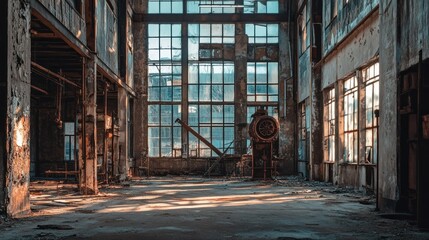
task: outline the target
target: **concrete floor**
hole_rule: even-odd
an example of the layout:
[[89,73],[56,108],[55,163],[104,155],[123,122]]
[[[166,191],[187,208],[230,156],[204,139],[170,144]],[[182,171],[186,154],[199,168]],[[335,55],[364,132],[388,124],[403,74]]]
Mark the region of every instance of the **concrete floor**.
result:
[[75,186],[46,181],[33,182],[31,188],[32,214],[24,218],[0,223],[0,239],[179,239],[276,239],[280,240],[303,239],[429,239],[429,234],[418,231],[412,221],[385,219],[373,211],[375,207],[373,198],[365,197],[360,193],[334,187],[328,184],[302,181],[292,178],[270,182],[251,181],[244,179],[212,179],[189,177],[166,177],[135,180],[126,185],[104,187],[98,196],[83,197],[76,193]]

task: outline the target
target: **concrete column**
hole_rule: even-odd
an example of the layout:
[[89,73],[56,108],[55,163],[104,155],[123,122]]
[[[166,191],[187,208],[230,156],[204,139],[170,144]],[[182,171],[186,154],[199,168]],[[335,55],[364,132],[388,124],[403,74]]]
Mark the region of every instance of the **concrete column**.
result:
[[128,146],[128,124],[129,112],[128,114],[129,108],[129,98],[127,92],[124,88],[118,88],[118,114],[119,136],[119,156],[118,163],[113,164],[118,167],[119,180],[121,181],[125,180],[128,176],[129,171],[130,167],[129,165]]
[[[148,152],[147,132],[147,114],[148,110],[147,103],[147,95],[148,91],[147,86],[148,63],[147,48],[148,45],[146,36],[147,32],[147,26],[144,22],[133,22],[134,48],[134,83],[136,94],[137,95],[134,102],[134,145],[134,155],[137,163],[141,162],[142,158],[146,156]],[[134,3],[134,9],[135,13],[143,13],[147,12],[147,1],[141,0],[136,0]]]
[[91,56],[91,58],[85,59],[84,67],[83,90],[82,92],[83,96],[83,112],[82,125],[81,144],[79,150],[81,153],[79,154],[80,168],[80,178],[79,183],[81,192],[84,194],[98,194],[97,173],[97,143],[96,138],[97,134],[96,123],[96,103],[97,95],[96,60],[95,56]]
[[237,23],[235,26],[236,31],[235,40],[235,89],[234,97],[235,109],[235,139],[234,148],[236,154],[245,154],[247,148],[246,144],[247,128],[247,57],[248,37],[245,33],[245,28],[244,23]]
[[8,216],[13,217],[28,213],[30,209],[29,195],[30,171],[30,119],[31,71],[30,67],[31,57],[31,45],[29,32],[31,16],[30,13],[30,3],[26,0],[18,1],[9,0],[0,2],[1,14],[1,29],[2,33],[1,42],[2,53],[1,51],[0,92],[0,155],[0,211],[5,212]]
[[393,211],[396,207],[396,202],[399,198],[397,160],[398,162],[397,145],[397,137],[399,133],[397,127],[398,123],[397,98],[397,90],[398,54],[396,42],[397,38],[397,18],[398,10],[397,1],[380,0],[380,21],[380,32],[380,48],[380,98],[379,139],[381,139],[379,142],[379,188],[377,192],[379,199],[380,209]]
[[321,90],[321,68],[312,68],[311,91],[311,121],[310,148],[310,162],[311,168],[310,175],[310,179],[322,181],[323,179],[323,114],[323,94]]
[[279,32],[279,57],[279,120],[281,133],[279,139],[279,155],[281,159],[279,163],[280,174],[292,174],[296,173],[296,159],[295,155],[296,144],[295,140],[296,122],[296,112],[295,79],[293,74],[292,53],[294,50],[293,45],[293,36],[289,35],[289,30],[294,27],[286,23],[280,23]]

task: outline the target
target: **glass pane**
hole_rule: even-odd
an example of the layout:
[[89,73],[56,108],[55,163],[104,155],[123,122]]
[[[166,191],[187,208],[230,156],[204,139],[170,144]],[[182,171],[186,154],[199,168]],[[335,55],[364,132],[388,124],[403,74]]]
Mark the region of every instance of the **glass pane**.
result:
[[153,13],[159,13],[159,1],[157,0],[149,0],[148,11],[148,13],[152,14]]
[[199,110],[200,123],[210,123],[211,121],[211,109],[210,105],[200,105],[199,108],[200,112]]
[[159,101],[160,99],[160,88],[158,87],[149,87],[148,90],[148,100],[151,101]]
[[225,105],[224,108],[224,122],[227,123],[234,123],[234,106],[230,105]]
[[222,75],[223,69],[222,65],[217,64],[213,64],[212,71],[213,69],[212,76],[212,83],[222,83],[223,79],[222,80]]
[[267,83],[267,64],[263,63],[257,63],[256,66],[256,82],[259,83]]
[[171,36],[171,25],[169,24],[161,24],[160,27],[160,36]]
[[199,100],[202,101],[210,101],[211,99],[211,89],[210,85],[200,85],[199,88]]
[[223,101],[223,85],[212,85],[212,101]]
[[274,63],[270,62],[272,63],[268,63],[268,83],[278,83],[278,63]]
[[160,13],[171,13],[171,1],[160,1]]
[[224,101],[227,102],[233,102],[234,100],[234,85],[224,85]]
[[189,97],[189,101],[198,101],[198,85],[189,85],[188,95]]
[[234,83],[234,65],[232,64],[225,64],[224,67],[224,83]]
[[161,125],[165,126],[169,126],[173,123],[172,116],[172,106],[170,105],[162,105],[161,108]]
[[148,27],[148,36],[151,37],[155,37],[159,36],[159,24],[149,24]]
[[199,68],[199,82],[202,83],[210,83],[211,81],[211,66],[208,64],[201,64]]
[[159,123],[159,105],[149,105],[148,108],[148,124],[151,125],[158,125]]
[[183,13],[183,3],[180,1],[174,1],[172,4],[172,13]]
[[223,106],[221,105],[214,105],[216,106],[212,106],[212,123],[222,123],[223,121]]

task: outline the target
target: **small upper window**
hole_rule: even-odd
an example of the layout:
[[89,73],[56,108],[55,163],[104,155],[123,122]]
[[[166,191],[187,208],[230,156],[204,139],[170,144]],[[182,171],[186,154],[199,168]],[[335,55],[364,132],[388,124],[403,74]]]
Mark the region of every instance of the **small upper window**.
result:
[[183,0],[149,0],[148,13],[151,14],[168,14],[183,13]]

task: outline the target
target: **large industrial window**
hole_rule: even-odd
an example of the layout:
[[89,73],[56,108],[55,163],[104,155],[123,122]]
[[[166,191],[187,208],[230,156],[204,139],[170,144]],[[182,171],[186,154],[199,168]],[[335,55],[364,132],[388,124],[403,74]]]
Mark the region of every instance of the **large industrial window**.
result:
[[180,127],[174,124],[174,120],[180,116],[182,95],[182,69],[181,62],[182,58],[181,45],[181,24],[148,24],[148,55],[149,59],[148,74],[148,99],[149,103],[148,110],[148,123],[149,157],[176,157],[181,154],[175,149],[181,149],[181,132]]
[[75,143],[75,124],[72,122],[64,122],[63,126],[64,128],[64,160],[67,161],[71,161],[75,160],[75,150],[76,152]]
[[148,3],[148,13],[151,14],[166,14],[179,13],[183,13],[183,0],[149,0]]
[[335,110],[336,106],[335,101],[335,88],[332,88],[325,93],[325,113],[324,136],[324,151],[325,155],[324,157],[324,161],[329,162],[335,162],[335,130],[336,126],[335,122],[336,116]]
[[[189,107],[188,111],[189,125],[221,151],[224,151],[234,139],[234,63],[227,49],[233,49],[235,29],[234,24],[188,24],[188,31],[189,38],[188,43],[189,48],[188,55],[188,97]],[[215,155],[205,144],[201,142],[191,134],[189,134],[189,153],[191,157],[209,157]],[[233,148],[230,148],[228,153],[233,153]]]
[[375,164],[377,161],[377,146],[378,142],[377,135],[378,128],[376,119],[373,111],[379,109],[379,63],[376,63],[371,66],[363,70],[362,75],[365,86],[365,150],[365,162]]
[[344,106],[343,110],[344,138],[344,151],[343,160],[346,162],[350,162],[354,163],[357,162],[358,154],[358,90],[357,77],[352,77],[345,80],[344,83],[344,97],[343,102]]

